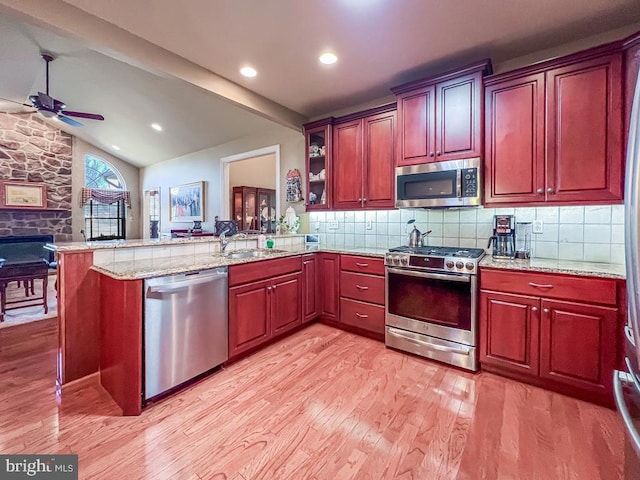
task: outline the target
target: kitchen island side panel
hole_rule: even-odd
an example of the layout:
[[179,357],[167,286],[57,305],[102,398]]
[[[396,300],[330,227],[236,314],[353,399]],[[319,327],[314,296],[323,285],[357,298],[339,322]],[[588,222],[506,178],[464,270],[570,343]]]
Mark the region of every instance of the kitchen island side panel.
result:
[[101,302],[104,307],[100,317],[100,377],[102,385],[120,407],[125,415],[137,415],[141,414],[142,398],[142,302],[142,280],[123,281],[114,279],[105,275],[101,275]]
[[99,370],[100,312],[100,281],[99,274],[91,269],[93,262],[93,252],[89,251],[63,253],[59,251],[57,255],[58,265],[57,290],[58,294],[59,340],[58,384],[62,385],[94,373]]

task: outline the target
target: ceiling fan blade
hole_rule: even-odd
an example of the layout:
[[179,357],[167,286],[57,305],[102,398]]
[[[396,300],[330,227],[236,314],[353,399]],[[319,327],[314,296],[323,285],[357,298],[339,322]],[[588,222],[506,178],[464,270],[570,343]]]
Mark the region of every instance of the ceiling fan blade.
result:
[[58,114],[57,117],[59,120],[71,126],[78,127],[84,126],[83,125],[83,124],[71,118],[61,114]]
[[28,104],[21,102],[5,98],[0,97],[0,101],[5,101],[28,107],[33,107],[33,105],[32,104]]
[[95,120],[104,120],[104,116],[100,115],[101,114],[96,114],[81,112],[69,111],[65,110],[61,112],[61,113],[68,116],[72,116],[81,118],[85,118]]
[[38,97],[37,95],[38,100],[43,107],[50,110],[53,110],[55,105],[55,99],[47,94],[40,92],[38,92]]

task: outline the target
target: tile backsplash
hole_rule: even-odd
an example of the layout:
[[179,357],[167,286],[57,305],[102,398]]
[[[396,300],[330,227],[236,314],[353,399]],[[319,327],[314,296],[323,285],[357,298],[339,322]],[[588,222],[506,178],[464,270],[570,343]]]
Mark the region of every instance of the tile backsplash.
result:
[[485,248],[492,233],[493,214],[514,214],[517,222],[530,222],[534,220],[543,220],[543,233],[532,235],[533,256],[539,258],[615,263],[624,264],[624,205],[600,205],[593,206],[502,208],[431,209],[411,209],[367,211],[313,212],[309,214],[309,232],[320,234],[322,245],[350,248],[367,247],[387,248],[406,244],[408,220],[415,218],[417,228],[422,232],[433,230],[427,238],[430,245]]

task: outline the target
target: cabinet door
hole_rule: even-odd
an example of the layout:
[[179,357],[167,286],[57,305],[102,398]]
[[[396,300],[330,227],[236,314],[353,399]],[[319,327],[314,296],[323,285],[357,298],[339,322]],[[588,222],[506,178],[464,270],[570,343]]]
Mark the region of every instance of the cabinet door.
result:
[[540,202],[545,200],[544,157],[544,112],[544,73],[539,73],[486,86],[485,91],[485,149],[486,167],[485,204],[525,202]]
[[354,121],[334,126],[333,135],[333,169],[334,173],[333,188],[334,208],[339,209],[362,208],[363,190],[362,124],[362,120]]
[[616,354],[617,309],[585,304],[542,299],[542,308],[540,342],[540,377],[599,394],[610,395]]
[[397,97],[399,127],[397,157],[397,166],[405,166],[426,163],[435,161],[435,86],[430,86],[401,95]]
[[615,54],[554,69],[547,72],[547,201],[558,202],[581,202],[621,200],[623,180],[622,163],[622,119],[621,54]]
[[331,185],[332,174],[331,169],[332,147],[331,137],[332,135],[332,127],[328,121],[324,121],[322,125],[317,126],[310,128],[305,127],[306,147],[306,158],[307,162],[306,167],[306,191],[302,192],[307,196],[305,202],[306,210],[325,210],[331,207],[332,196]]
[[272,335],[277,335],[302,324],[302,289],[301,274],[299,273],[278,278],[271,283],[269,293],[270,297],[271,317],[270,322]]
[[506,294],[482,291],[480,297],[480,360],[483,365],[491,365],[506,370],[523,373],[534,376],[538,375],[539,363],[539,310],[540,299],[536,297]]
[[436,152],[436,161],[449,160],[479,156],[481,155],[481,105],[480,101],[481,79],[481,73],[464,76],[436,84],[436,133],[435,138]]
[[363,174],[364,190],[364,196],[363,203],[365,207],[376,208],[393,208],[395,203],[394,179],[395,137],[396,112],[390,112],[364,118],[364,170]]
[[319,316],[319,310],[318,306],[319,302],[319,298],[316,294],[317,290],[317,261],[315,255],[303,255],[303,262],[303,322],[309,322]]
[[229,356],[233,357],[240,353],[260,345],[270,338],[268,291],[269,282],[263,281],[229,288]]
[[339,285],[339,277],[340,271],[339,258],[339,254],[322,253],[320,257],[319,276],[321,297],[320,308],[320,314],[322,318],[336,321],[338,317]]

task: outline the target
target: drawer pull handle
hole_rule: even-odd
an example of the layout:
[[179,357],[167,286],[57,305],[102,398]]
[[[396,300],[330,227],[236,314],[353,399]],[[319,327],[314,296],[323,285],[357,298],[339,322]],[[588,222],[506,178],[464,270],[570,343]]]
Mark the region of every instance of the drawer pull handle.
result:
[[370,288],[366,286],[356,285],[356,288],[360,290],[367,290]]
[[368,263],[356,263],[356,266],[363,268],[365,268],[369,266]]
[[533,312],[537,312],[538,310],[538,308],[534,306],[534,307],[531,308],[531,309]]
[[544,308],[543,311],[545,313],[549,313],[549,309],[548,308]]
[[355,313],[358,318],[368,318],[368,315],[364,314],[361,314],[357,312]]
[[549,288],[549,289],[554,287],[554,285],[550,284],[538,284],[533,282],[529,282],[529,285],[533,287],[542,288]]

